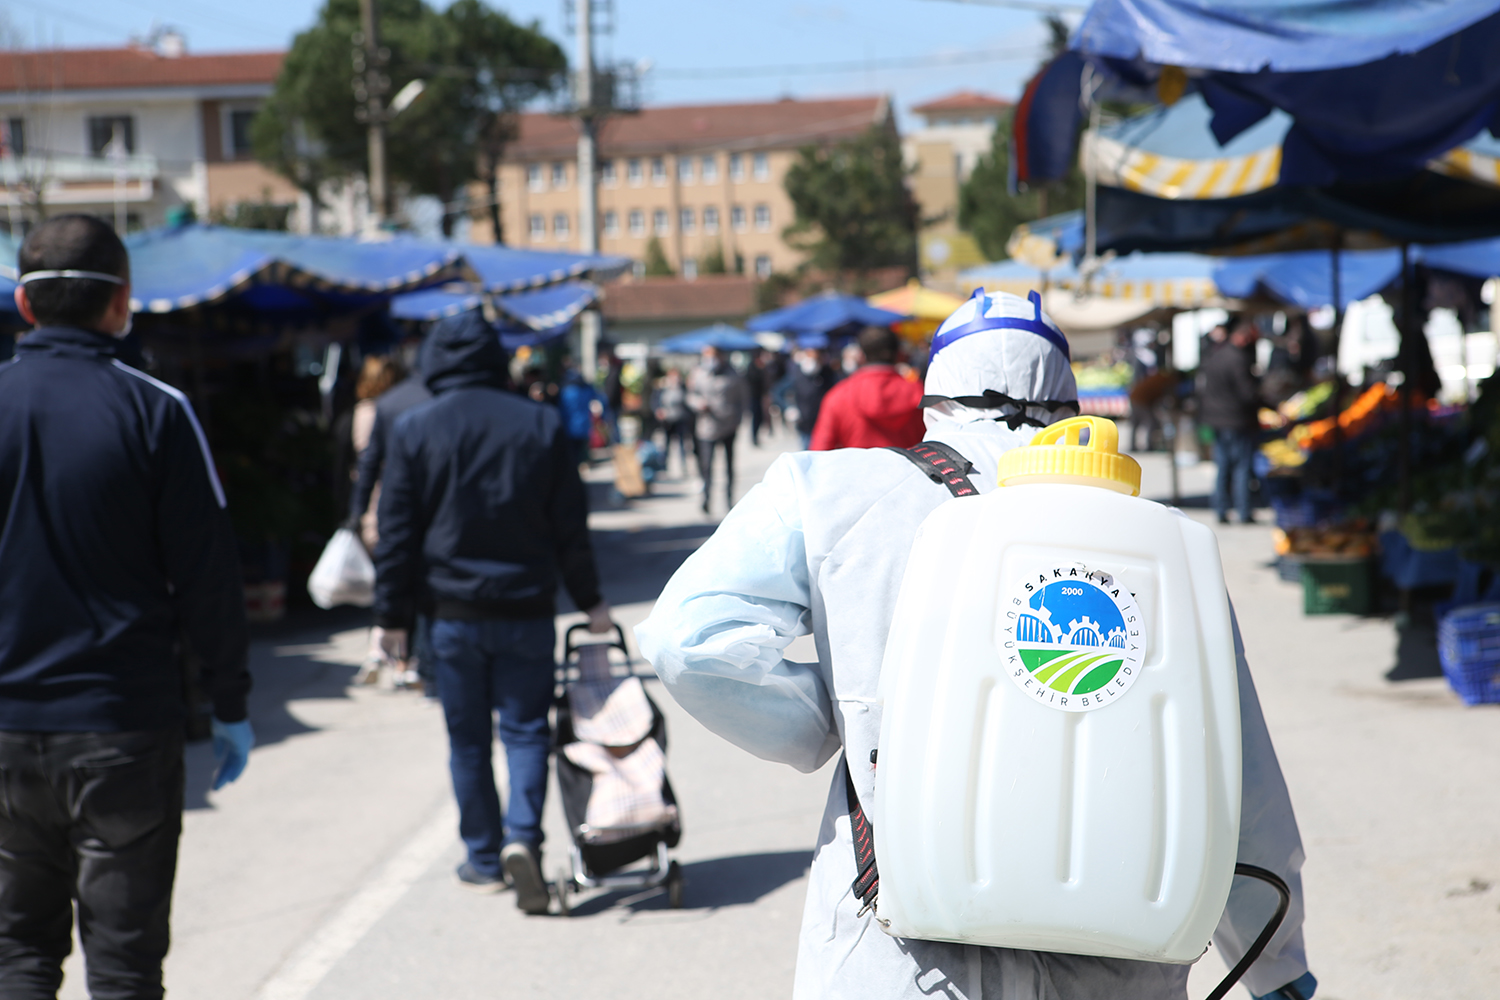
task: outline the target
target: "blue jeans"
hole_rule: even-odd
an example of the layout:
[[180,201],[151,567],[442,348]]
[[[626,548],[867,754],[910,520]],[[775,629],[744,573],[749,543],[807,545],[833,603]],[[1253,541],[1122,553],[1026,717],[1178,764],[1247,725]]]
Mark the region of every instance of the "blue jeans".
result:
[[[430,639],[439,692],[450,739],[450,770],[460,814],[460,835],[467,848],[469,862],[482,874],[499,875],[501,846],[520,841],[539,849],[543,836],[541,824],[546,789],[551,736],[547,713],[553,699],[555,630],[552,618],[514,621],[504,620],[469,621],[433,619]],[[504,826],[492,764],[495,711],[499,713],[499,734],[506,750],[509,774],[508,825]]]
[[1220,519],[1227,517],[1232,483],[1233,498],[1242,522],[1249,523],[1253,517],[1250,492],[1250,479],[1257,435],[1250,431],[1216,429],[1214,447],[1217,475],[1212,501],[1216,512]]

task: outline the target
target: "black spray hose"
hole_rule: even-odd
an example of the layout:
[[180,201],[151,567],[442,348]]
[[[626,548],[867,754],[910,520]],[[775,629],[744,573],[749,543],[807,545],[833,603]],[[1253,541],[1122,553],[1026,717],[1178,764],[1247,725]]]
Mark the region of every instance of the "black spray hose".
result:
[[1271,871],[1256,866],[1236,863],[1234,875],[1251,877],[1270,884],[1279,894],[1279,902],[1276,910],[1262,931],[1241,959],[1208,997],[1207,1000],[1221,1000],[1260,956],[1282,923],[1289,908],[1291,899],[1290,890],[1285,881]]

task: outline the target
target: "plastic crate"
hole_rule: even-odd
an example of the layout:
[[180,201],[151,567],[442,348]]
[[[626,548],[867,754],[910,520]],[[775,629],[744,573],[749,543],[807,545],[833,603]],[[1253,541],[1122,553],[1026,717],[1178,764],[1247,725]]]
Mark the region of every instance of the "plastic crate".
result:
[[1443,671],[1451,686],[1463,701],[1469,704],[1500,703],[1500,603],[1466,605],[1453,609],[1441,619],[1438,632],[1438,650]]
[[1301,566],[1301,577],[1304,595],[1304,613],[1308,615],[1341,614],[1366,614],[1370,607],[1370,566],[1368,558],[1350,559],[1309,557],[1304,559]]
[[1337,519],[1345,507],[1337,498],[1304,493],[1298,496],[1284,497],[1272,496],[1271,503],[1277,526],[1284,529],[1314,527]]
[[1301,568],[1305,557],[1294,555],[1278,555],[1276,566],[1278,575],[1281,580],[1292,583],[1298,583],[1302,580]]

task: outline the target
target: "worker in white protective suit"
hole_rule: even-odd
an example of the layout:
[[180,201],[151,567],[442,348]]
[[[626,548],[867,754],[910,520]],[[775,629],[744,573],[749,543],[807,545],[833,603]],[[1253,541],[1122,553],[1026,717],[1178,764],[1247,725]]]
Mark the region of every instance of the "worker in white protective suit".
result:
[[[1186,997],[1187,966],[893,938],[885,934],[851,889],[856,869],[843,769],[852,762],[853,785],[867,814],[874,796],[874,770],[869,762],[882,725],[876,692],[889,625],[916,528],[950,493],[903,454],[885,449],[784,454],[669,581],[649,618],[635,630],[642,651],[675,699],[711,730],[757,756],[811,772],[844,751],[834,772],[809,879],[794,987],[796,1000],[916,1000],[938,996],[979,1000],[1165,1000]],[[1000,454],[1028,442],[1039,427],[1076,413],[1076,391],[1064,337],[1041,312],[1039,300],[999,295],[970,299],[936,335],[925,397],[926,440],[948,446],[973,465],[970,479],[981,493],[993,489]],[[1310,998],[1317,984],[1308,971],[1302,936],[1301,842],[1286,788],[1260,709],[1236,627],[1244,770],[1239,860],[1278,873],[1293,890],[1289,913],[1269,945],[1242,980],[1255,997]],[[1276,900],[1268,886],[1237,878],[1214,939],[1227,963],[1237,962],[1265,925]],[[798,664],[782,658],[787,644],[810,631],[814,636],[819,662]]]

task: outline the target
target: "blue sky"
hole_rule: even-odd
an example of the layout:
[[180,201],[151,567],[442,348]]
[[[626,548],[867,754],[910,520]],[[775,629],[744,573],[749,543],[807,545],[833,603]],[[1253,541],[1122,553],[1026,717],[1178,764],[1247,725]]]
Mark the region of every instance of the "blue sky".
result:
[[[644,96],[651,104],[890,93],[903,117],[910,105],[965,87],[1013,98],[1035,66],[1044,35],[1039,12],[941,0],[758,0],[748,4],[721,0],[616,0],[616,30],[596,47],[603,59],[653,61]],[[154,22],[182,28],[192,52],[281,48],[314,20],[319,0],[257,0],[252,4],[199,0],[0,0],[13,44],[73,47],[118,44],[149,32]],[[564,34],[562,0],[517,0],[493,4],[520,21],[538,20],[546,32],[572,50],[572,39]],[[767,69],[750,75],[723,75],[728,69]],[[890,66],[890,60],[923,60],[923,65]],[[690,75],[697,69],[720,75]]]

